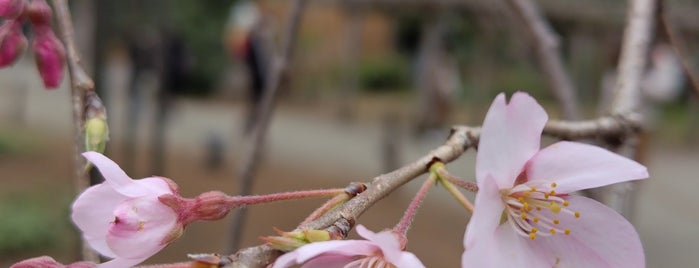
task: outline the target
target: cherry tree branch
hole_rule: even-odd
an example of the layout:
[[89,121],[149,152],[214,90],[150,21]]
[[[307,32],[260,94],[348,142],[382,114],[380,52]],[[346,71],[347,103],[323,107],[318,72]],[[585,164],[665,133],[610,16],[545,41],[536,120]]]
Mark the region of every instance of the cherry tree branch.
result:
[[[306,1],[304,0],[295,0],[292,7],[282,45],[282,50],[273,61],[261,103],[256,110],[259,120],[255,122],[252,130],[250,144],[243,160],[242,168],[237,177],[239,181],[239,195],[243,196],[251,194],[252,184],[259,163],[261,152],[265,142],[270,121],[273,113],[276,97],[280,87],[286,84],[284,81],[288,74],[288,63],[291,57],[301,18]],[[231,251],[238,249],[241,240],[243,228],[246,216],[246,210],[244,208],[236,211],[231,227],[231,241],[230,243]]]
[[[365,191],[334,210],[311,222],[301,225],[297,229],[326,229],[339,228],[346,234],[353,226],[356,219],[374,204],[401,186],[415,178],[427,172],[430,164],[437,159],[445,163],[451,162],[460,156],[469,148],[475,147],[478,142],[479,128],[463,126],[455,126],[445,144],[435,149],[428,154],[415,161],[392,172],[375,177]],[[282,253],[264,245],[243,249],[229,257],[232,262],[225,267],[265,267]]]
[[618,69],[618,79],[616,85],[616,94],[613,100],[611,114],[622,114],[629,112],[636,111],[641,103],[640,84],[641,80],[646,68],[650,45],[653,38],[655,20],[656,0],[631,0],[628,15],[628,21],[624,33],[624,37]]
[[[94,92],[94,82],[87,74],[81,65],[80,57],[76,48],[74,37],[74,30],[70,11],[67,4],[67,0],[53,0],[58,27],[61,34],[61,38],[66,48],[68,70],[70,78],[71,88],[73,121],[74,127],[73,131],[74,137],[74,167],[76,191],[81,192],[89,186],[90,182],[88,174],[84,168],[86,164],[85,159],[80,155],[85,149],[84,143],[85,139],[84,134],[84,125],[86,104],[85,94],[91,91],[90,98],[94,100],[100,100]],[[87,261],[99,262],[99,258],[96,252],[90,248],[88,244],[83,241],[82,246],[82,258]],[[99,103],[101,106],[101,101],[94,102],[90,100],[91,103]]]
[[[636,112],[641,108],[642,102],[640,91],[640,84],[646,70],[650,46],[654,36],[654,28],[657,16],[657,0],[632,0],[629,4],[629,9],[618,69],[618,75],[615,95],[612,103],[610,115],[621,115]],[[637,184],[633,182],[626,182],[605,187],[599,200],[628,218],[632,218],[633,215]],[[621,140],[614,148],[616,152],[630,158],[636,158],[639,148],[638,144],[639,138],[637,134]]]
[[561,106],[563,113],[565,119],[573,120],[580,119],[580,115],[575,87],[564,65],[559,52],[559,41],[554,31],[542,15],[537,6],[532,0],[507,0],[515,14],[519,16],[522,22],[521,25],[526,28],[533,40],[540,66],[547,80],[549,87]]

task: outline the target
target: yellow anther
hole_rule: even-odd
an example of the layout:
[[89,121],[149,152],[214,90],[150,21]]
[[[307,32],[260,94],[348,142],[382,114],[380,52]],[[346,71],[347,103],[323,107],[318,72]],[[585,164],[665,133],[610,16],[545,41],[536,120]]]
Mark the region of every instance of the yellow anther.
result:
[[548,231],[552,234],[556,234],[556,230],[552,228],[553,229],[551,229]]
[[553,182],[550,184],[552,188],[558,187],[556,186],[558,185],[554,182]]
[[534,226],[531,230],[531,233],[537,233],[538,231],[539,230],[535,227]]
[[559,224],[560,223],[559,219],[554,219],[553,222],[555,224]]
[[536,209],[537,211],[541,211],[541,207],[537,206]]
[[533,218],[533,222],[536,223],[540,222],[539,221],[539,219],[540,218],[537,217]]
[[544,193],[545,200],[546,198],[547,200],[550,196],[549,193]]
[[569,207],[569,202],[568,201],[564,201],[563,204],[563,206],[567,207],[568,205]]
[[556,194],[555,190],[551,190],[550,192],[550,196],[551,195],[555,196]]
[[519,197],[518,200],[520,203],[525,203],[524,199],[521,197]]
[[580,218],[580,213],[579,212],[575,212],[575,214],[574,212],[575,218]]
[[571,233],[570,229],[565,229],[564,231],[565,235],[570,235],[570,231]]
[[561,206],[556,203],[552,202],[549,207],[552,212],[555,213],[559,213],[561,210]]
[[531,194],[530,192],[524,192],[524,196],[527,198],[529,198]]
[[530,190],[530,192],[535,192],[536,191],[536,187],[531,187]]
[[530,233],[529,236],[530,239],[533,240],[536,238],[536,234],[534,233]]
[[527,220],[527,216],[526,213],[522,213],[521,216],[521,217],[523,220]]

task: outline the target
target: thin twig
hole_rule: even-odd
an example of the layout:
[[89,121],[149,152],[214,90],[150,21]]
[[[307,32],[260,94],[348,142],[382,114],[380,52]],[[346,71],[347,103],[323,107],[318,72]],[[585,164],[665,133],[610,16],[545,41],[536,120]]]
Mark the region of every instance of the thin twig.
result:
[[[83,171],[87,161],[80,155],[84,150],[84,141],[85,139],[83,130],[84,124],[84,114],[85,104],[84,99],[85,93],[94,90],[94,82],[86,73],[80,63],[80,57],[76,49],[74,37],[74,29],[72,23],[71,15],[66,0],[53,0],[58,27],[61,33],[62,40],[66,48],[68,71],[70,76],[71,86],[72,106],[74,130],[74,165],[76,192],[81,192],[88,187],[90,183],[88,173]],[[82,258],[87,261],[99,262],[99,258],[96,252],[90,248],[88,244],[83,241],[82,246]]]
[[[268,128],[273,111],[277,93],[280,87],[286,84],[284,81],[288,73],[288,63],[290,60],[298,30],[302,14],[306,0],[297,0],[293,3],[282,46],[282,51],[272,63],[272,66],[261,104],[257,108],[256,112],[259,119],[254,125],[251,135],[250,147],[243,159],[242,169],[236,178],[239,180],[239,195],[249,195],[251,192],[252,184],[260,158],[262,148],[265,142]],[[231,252],[238,249],[242,236],[242,231],[246,216],[246,210],[244,208],[236,211],[231,227],[231,240],[230,244]]]
[[668,14],[667,8],[660,1],[659,11],[658,11],[660,23],[662,28],[679,59],[686,75],[689,79],[696,94],[699,96],[699,75],[694,67],[689,60],[686,44],[682,38],[677,32],[673,26]]
[[580,119],[580,115],[575,87],[564,65],[560,55],[558,38],[549,24],[542,16],[536,4],[530,0],[508,0],[513,9],[514,13],[518,14],[522,21],[521,25],[526,27],[533,40],[540,66],[546,77],[550,88],[562,109],[564,118],[570,120]]

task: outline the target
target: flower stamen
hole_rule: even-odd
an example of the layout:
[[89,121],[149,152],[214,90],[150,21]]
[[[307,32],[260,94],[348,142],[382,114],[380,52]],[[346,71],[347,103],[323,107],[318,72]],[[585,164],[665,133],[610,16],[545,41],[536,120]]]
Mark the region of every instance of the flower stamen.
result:
[[[508,191],[501,192],[503,202],[506,204],[505,213],[511,225],[517,233],[534,241],[539,236],[545,237],[558,234],[570,235],[571,231],[569,228],[560,228],[565,226],[565,220],[559,217],[580,218],[580,212],[569,210],[570,202],[564,199],[565,195],[558,195],[553,188],[557,187],[557,183],[553,183],[541,185],[527,185],[526,183],[517,185]],[[539,230],[547,230],[544,232],[539,232]]]

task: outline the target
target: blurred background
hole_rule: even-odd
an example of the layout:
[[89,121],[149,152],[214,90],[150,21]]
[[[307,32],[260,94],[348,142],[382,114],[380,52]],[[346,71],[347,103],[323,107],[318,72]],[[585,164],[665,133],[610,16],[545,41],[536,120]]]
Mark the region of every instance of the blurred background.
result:
[[[343,187],[353,181],[364,181],[408,163],[444,142],[452,124],[480,125],[490,103],[498,92],[525,91],[536,97],[554,119],[562,114],[538,66],[530,37],[503,1],[390,1],[336,0],[308,2],[302,17],[286,87],[282,87],[253,191],[257,194],[325,187]],[[263,93],[270,61],[279,49],[292,1],[72,0],[71,7],[82,58],[107,108],[111,139],[105,152],[135,179],[158,174],[177,181],[184,196],[193,197],[204,191],[220,190],[234,195],[247,133],[258,116],[253,112]],[[51,255],[63,263],[78,260],[77,233],[68,217],[73,197],[72,130],[69,81],[66,76],[60,90],[44,90],[30,52],[12,67],[0,70],[0,252],[0,267],[32,256]],[[659,32],[653,45],[643,91],[649,130],[645,135],[640,160],[649,167],[651,179],[640,183],[635,212],[631,219],[641,235],[649,267],[691,267],[699,265],[699,219],[695,192],[699,187],[699,104],[666,37]],[[560,37],[560,50],[575,85],[585,118],[593,118],[606,110],[613,85],[627,6],[625,1],[536,0],[537,4]],[[469,216],[441,187],[432,190],[408,235],[409,247],[429,267],[459,267],[464,230]],[[272,226],[290,231],[323,200],[307,200],[257,206],[249,209],[243,246],[260,245],[258,237],[273,234]],[[227,253],[229,219],[216,222],[191,223],[182,237],[146,263],[163,263],[187,260],[186,253]],[[687,60],[695,65],[699,59],[699,0],[668,0],[665,7],[676,29],[687,45]],[[374,230],[394,227],[420,184],[419,179],[395,192],[363,215],[359,222]],[[472,180],[475,153],[471,151],[447,167],[455,174]]]

